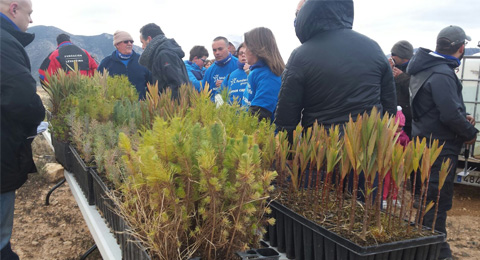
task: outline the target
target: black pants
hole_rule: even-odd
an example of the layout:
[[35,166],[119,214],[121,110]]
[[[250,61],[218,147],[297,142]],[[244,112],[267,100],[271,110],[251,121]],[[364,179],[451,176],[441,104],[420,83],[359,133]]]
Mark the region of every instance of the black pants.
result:
[[[447,213],[452,207],[454,183],[454,180],[456,176],[456,168],[458,160],[458,155],[440,155],[437,159],[432,167],[427,196],[427,204],[431,201],[437,202],[440,168],[443,161],[449,158],[452,166],[450,171],[440,192],[439,209],[438,207],[437,217],[434,229],[447,235],[446,225]],[[423,225],[431,228],[433,224],[435,211],[434,212],[435,207],[429,211],[424,215]],[[439,259],[447,258],[452,256],[449,244],[447,242],[443,242],[440,254]]]

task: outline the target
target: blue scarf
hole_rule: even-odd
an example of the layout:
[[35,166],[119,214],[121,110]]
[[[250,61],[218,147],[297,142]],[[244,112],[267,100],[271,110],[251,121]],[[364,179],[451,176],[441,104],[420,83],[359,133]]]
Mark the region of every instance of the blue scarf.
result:
[[243,68],[245,64],[246,63],[242,63],[239,61],[237,61],[237,65],[238,69],[244,70],[243,69]]
[[17,31],[21,31],[20,29],[12,20],[2,13],[0,13],[0,16],[4,18],[14,26],[14,27]]
[[232,54],[230,52],[228,56],[228,57],[224,59],[219,61],[215,61],[215,64],[218,66],[222,67],[226,65],[232,58]]
[[457,58],[453,56],[442,54],[435,51],[434,53],[441,56],[445,58],[445,59],[452,60],[456,61],[459,67],[461,65],[461,61]]
[[127,60],[130,59],[133,53],[133,51],[131,54],[127,55],[121,53],[117,50],[116,49],[116,53],[119,58],[123,60]]

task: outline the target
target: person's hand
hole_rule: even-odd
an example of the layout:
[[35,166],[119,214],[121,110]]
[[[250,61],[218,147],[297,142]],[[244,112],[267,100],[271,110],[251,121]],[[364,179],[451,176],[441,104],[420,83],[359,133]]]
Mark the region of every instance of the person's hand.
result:
[[393,69],[395,65],[395,60],[394,62],[393,58],[389,58],[388,60],[391,67]]
[[403,73],[403,71],[395,67],[392,68],[393,74],[393,76],[396,77]]
[[223,81],[224,80],[217,80],[215,84],[217,86],[215,87],[220,87]]
[[244,72],[245,71],[249,70],[250,66],[248,63],[245,63],[244,67],[243,68]]
[[471,115],[467,115],[466,118],[468,122],[474,126],[475,126],[475,122],[476,124],[474,117]]

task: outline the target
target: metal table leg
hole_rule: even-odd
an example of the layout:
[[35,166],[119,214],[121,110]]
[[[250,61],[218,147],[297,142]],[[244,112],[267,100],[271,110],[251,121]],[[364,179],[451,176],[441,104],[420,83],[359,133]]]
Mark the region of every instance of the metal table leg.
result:
[[49,199],[52,192],[59,187],[64,183],[65,183],[66,179],[67,178],[63,178],[60,182],[55,185],[48,193],[46,197],[46,200],[45,205],[47,205],[48,207],[49,203]]

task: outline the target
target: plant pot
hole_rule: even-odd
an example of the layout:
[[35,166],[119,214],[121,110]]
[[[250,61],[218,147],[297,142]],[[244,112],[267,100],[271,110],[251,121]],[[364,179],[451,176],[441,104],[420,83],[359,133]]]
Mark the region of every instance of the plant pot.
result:
[[[326,260],[375,260],[379,259],[400,260],[408,260],[412,259],[421,260],[434,260],[438,258],[441,243],[445,241],[445,235],[440,233],[436,233],[429,236],[382,244],[370,246],[360,246],[349,240],[333,232],[328,230],[317,224],[294,212],[276,201],[272,201],[269,206],[272,210],[272,214],[277,219],[283,219],[281,222],[277,221],[275,225],[277,230],[284,230],[283,233],[276,232],[276,243],[291,243],[290,245],[285,244],[285,248],[294,248],[294,254],[287,257],[299,260],[305,259]],[[269,227],[269,234],[270,244],[274,244],[273,237]],[[291,233],[295,239],[289,239],[281,236],[285,236]],[[287,224],[292,221],[293,225]],[[283,224],[283,228],[278,226]]]
[[54,147],[54,151],[55,157],[58,163],[60,163],[67,171],[71,171],[72,165],[73,156],[69,147],[69,142],[67,142],[59,141],[52,133],[52,146]]
[[89,205],[95,205],[94,201],[93,182],[92,177],[89,171],[91,167],[87,167],[83,160],[79,155],[75,148],[70,144],[70,150],[72,155],[74,159],[72,160],[71,167],[71,171],[75,177],[79,185],[88,201]]
[[235,253],[243,260],[245,259],[252,260],[277,260],[280,258],[280,254],[275,250],[272,248],[262,248],[260,249],[251,249],[244,252],[239,252]]

